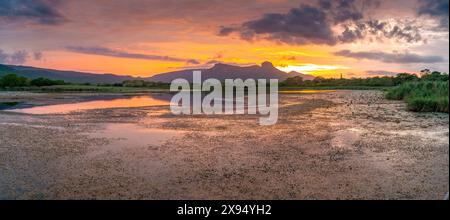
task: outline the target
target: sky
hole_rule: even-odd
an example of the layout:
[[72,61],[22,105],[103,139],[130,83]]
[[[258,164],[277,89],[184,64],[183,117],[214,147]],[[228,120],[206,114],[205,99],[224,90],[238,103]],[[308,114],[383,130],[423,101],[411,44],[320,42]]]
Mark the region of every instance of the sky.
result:
[[295,71],[322,77],[355,77],[388,76],[401,72],[416,73],[423,69],[449,72],[449,0],[226,0],[7,0],[0,0],[0,64],[27,65],[37,67],[98,73],[109,73],[138,76],[150,76],[160,73],[186,69],[198,69],[212,67],[216,62],[242,66],[260,64],[265,61],[270,61],[278,68],[286,72]]

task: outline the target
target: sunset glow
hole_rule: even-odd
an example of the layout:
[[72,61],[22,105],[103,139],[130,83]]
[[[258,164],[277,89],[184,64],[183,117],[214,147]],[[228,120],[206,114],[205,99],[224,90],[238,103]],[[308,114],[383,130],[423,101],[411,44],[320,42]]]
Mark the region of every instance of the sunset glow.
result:
[[[134,200],[151,203],[130,209],[99,208],[103,215],[120,212],[127,216],[141,210],[150,218],[156,216],[206,219],[228,217],[282,218],[287,215],[305,219],[305,211],[320,215],[328,208],[314,201],[329,200],[449,200],[449,0],[0,0],[0,200]],[[84,213],[82,209],[97,210],[92,204],[79,208],[68,204],[67,214]],[[352,206],[334,206],[344,216],[357,213]],[[383,214],[383,208],[375,207],[373,212]],[[407,212],[388,204],[403,215]],[[420,208],[408,210],[415,215]],[[50,205],[49,214],[57,213]],[[326,211],[335,218],[336,212]],[[303,205],[313,200],[314,205]],[[18,210],[29,210],[20,205]]]
[[[146,77],[161,73],[190,68],[198,69],[209,68],[216,63],[224,63],[242,66],[259,64],[268,60],[281,70],[301,72],[318,76],[333,77],[341,74],[354,77],[372,76],[374,72],[390,73],[403,72],[417,72],[425,68],[449,72],[448,49],[448,10],[442,9],[438,1],[410,0],[380,1],[378,5],[369,0],[354,0],[349,4],[335,0],[329,5],[320,0],[308,1],[304,0],[250,1],[215,1],[207,3],[203,1],[183,1],[141,0],[125,1],[113,0],[106,3],[102,1],[66,1],[38,0],[31,4],[24,1],[15,1],[9,5],[9,0],[0,2],[0,63],[99,73],[112,73]],[[16,15],[8,11],[23,10]],[[344,17],[350,13],[355,17]]]
[[284,67],[279,67],[277,68],[283,71],[288,72],[294,71],[308,74],[315,75],[315,74],[320,75],[320,72],[328,71],[329,72],[340,70],[347,70],[351,68],[340,66],[330,66],[326,65],[306,64],[302,64],[304,65],[292,66],[291,65]]

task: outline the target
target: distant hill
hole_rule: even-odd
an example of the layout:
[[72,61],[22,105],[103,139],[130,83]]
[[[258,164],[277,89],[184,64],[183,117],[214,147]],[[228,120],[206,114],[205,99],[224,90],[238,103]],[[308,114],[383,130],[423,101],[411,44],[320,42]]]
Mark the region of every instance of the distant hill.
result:
[[98,74],[81,72],[56,70],[39,68],[24,66],[4,65],[0,64],[0,76],[7,74],[13,73],[21,76],[33,79],[41,77],[47,78],[55,80],[63,80],[67,82],[76,83],[90,83],[94,84],[99,83],[107,83],[111,84],[116,83],[120,83],[126,80],[138,79],[130,76],[125,76],[110,74]]
[[15,72],[17,71],[12,68],[6,65],[4,65],[0,64],[0,75],[3,73],[10,73]]
[[[110,74],[99,74],[82,72],[47,69],[26,66],[4,65],[0,64],[0,77],[6,74],[13,73],[25,77],[33,79],[41,77],[57,80],[62,80],[73,83],[90,83],[94,84],[99,83],[106,83],[111,84],[116,83],[120,83],[126,80],[144,80],[149,81],[170,83],[173,80],[179,78],[184,78],[191,82],[193,69],[183,70],[159,74],[151,77],[143,78],[138,78],[130,76],[126,76]],[[224,64],[217,64],[208,69],[195,69],[202,71],[202,79],[215,78],[220,80],[240,78],[244,80],[249,78],[258,79],[278,79],[282,81],[290,77],[299,76],[303,77],[304,80],[312,80],[316,77],[310,75],[294,72],[287,73],[277,69],[269,62],[264,62],[261,66],[257,65],[243,67]]]
[[[287,73],[280,70],[276,68],[269,62],[264,62],[261,66],[257,65],[243,67],[224,64],[215,64],[212,68],[208,69],[195,69],[196,70],[202,70],[202,79],[215,78],[222,81],[228,79],[240,78],[244,80],[249,78],[258,79],[278,79],[282,81],[290,77],[299,76],[303,77],[304,80],[312,80],[316,77],[310,75],[294,72]],[[182,70],[178,71],[159,74],[148,78],[145,78],[146,80],[164,82],[170,82],[175,79],[179,78],[183,78],[188,80],[188,81],[192,82],[192,73],[194,69],[190,69],[188,70]]]

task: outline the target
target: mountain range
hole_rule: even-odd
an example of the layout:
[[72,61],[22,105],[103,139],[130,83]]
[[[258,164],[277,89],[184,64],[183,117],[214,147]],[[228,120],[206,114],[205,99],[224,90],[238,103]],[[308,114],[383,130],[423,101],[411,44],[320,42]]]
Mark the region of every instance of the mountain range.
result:
[[129,76],[125,76],[110,74],[98,74],[82,72],[70,71],[64,71],[51,69],[47,69],[25,66],[4,65],[0,64],[0,77],[7,74],[13,73],[20,76],[33,79],[41,77],[47,78],[55,80],[63,80],[67,82],[76,83],[90,83],[94,84],[101,83],[107,83],[109,84],[120,83],[126,80],[132,80],[137,78]]
[[[222,81],[226,79],[232,79],[239,78],[245,80],[250,78],[253,79],[277,79],[282,81],[290,77],[299,76],[303,77],[304,80],[311,80],[315,78],[313,76],[295,72],[286,73],[276,68],[269,62],[264,62],[261,66],[257,65],[243,67],[230,65],[226,64],[215,64],[212,68],[206,69],[202,69],[202,79],[214,78]],[[160,74],[155,75],[147,79],[152,81],[169,82],[175,79],[180,78],[184,78],[191,82],[192,80],[192,72],[196,69],[191,69],[187,70],[184,70]]]
[[290,77],[298,76],[303,77],[304,80],[312,80],[316,77],[310,75],[294,72],[286,73],[276,68],[269,62],[265,62],[260,65],[255,65],[243,67],[219,63],[208,69],[189,69],[159,74],[149,77],[136,77],[111,74],[99,74],[82,72],[47,69],[26,66],[4,65],[0,64],[0,76],[7,74],[12,73],[32,79],[42,77],[57,80],[62,80],[73,83],[106,83],[111,84],[116,83],[120,83],[126,80],[144,80],[149,81],[170,83],[173,80],[179,78],[184,78],[191,82],[192,80],[192,72],[195,70],[202,70],[202,79],[213,78],[220,80],[240,78],[244,80],[247,79],[277,79],[282,81]]

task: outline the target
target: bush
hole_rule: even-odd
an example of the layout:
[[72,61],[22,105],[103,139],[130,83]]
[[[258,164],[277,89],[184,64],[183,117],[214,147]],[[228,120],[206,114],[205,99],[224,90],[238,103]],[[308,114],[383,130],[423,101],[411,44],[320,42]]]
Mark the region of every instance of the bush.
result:
[[412,111],[421,112],[448,112],[448,99],[444,98],[434,97],[413,97],[408,100],[408,109]]
[[0,87],[21,87],[26,86],[28,85],[28,81],[27,78],[19,76],[15,74],[9,74],[0,78]]
[[422,73],[422,77],[420,78],[415,74],[404,73],[400,73],[395,76],[374,77],[366,78],[355,78],[347,79],[343,78],[339,79],[328,79],[330,78],[317,77],[313,80],[308,80],[304,81],[298,77],[291,77],[280,83],[280,86],[289,87],[331,87],[335,86],[350,87],[358,87],[362,86],[373,87],[388,87],[401,85],[405,83],[427,81],[436,81],[447,82],[449,79],[448,74],[435,71],[423,70]]
[[61,80],[53,80],[40,77],[42,78],[39,78],[31,80],[30,85],[33,86],[41,87],[44,86],[63,85],[65,84],[65,82]]
[[411,82],[402,84],[388,91],[386,95],[387,99],[398,100],[404,100],[407,102],[409,110],[419,112],[449,112],[449,81],[421,81],[419,82]]
[[401,74],[397,74],[397,75],[394,79],[394,83],[395,85],[399,85],[404,83],[407,82],[417,81],[420,79],[416,76],[418,75],[405,73],[399,73]]
[[422,76],[421,79],[431,81],[448,81],[449,79],[449,75],[445,73],[442,73],[435,71],[431,73],[427,73]]
[[166,83],[158,82],[154,82],[142,80],[126,80],[128,81],[123,81],[122,86],[125,87],[145,87],[149,88],[156,87],[160,87],[164,88],[166,87],[170,87],[170,84]]

